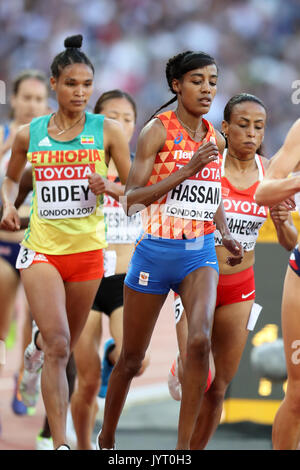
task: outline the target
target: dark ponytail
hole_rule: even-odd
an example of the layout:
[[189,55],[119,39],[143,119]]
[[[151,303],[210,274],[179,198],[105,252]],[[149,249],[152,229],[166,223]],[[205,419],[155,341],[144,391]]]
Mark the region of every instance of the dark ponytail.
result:
[[76,36],[67,37],[64,42],[65,50],[57,55],[54,59],[51,65],[51,73],[54,78],[58,78],[61,72],[66,66],[71,65],[77,63],[82,63],[87,65],[91,68],[94,74],[94,67],[89,59],[83,52],[79,50],[81,48],[83,39],[82,35],[74,35]]
[[173,103],[177,101],[177,96],[172,84],[174,79],[181,80],[186,73],[192,70],[214,64],[216,65],[215,59],[211,56],[203,52],[186,51],[175,56],[169,59],[168,63],[166,64],[166,68],[165,72],[170,91],[176,96],[163,105],[153,114],[149,120],[150,121],[159,111]]

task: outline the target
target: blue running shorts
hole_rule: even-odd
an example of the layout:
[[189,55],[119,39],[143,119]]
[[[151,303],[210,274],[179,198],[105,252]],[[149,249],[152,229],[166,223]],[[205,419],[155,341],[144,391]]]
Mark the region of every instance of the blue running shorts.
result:
[[178,293],[179,285],[186,276],[193,271],[201,267],[213,267],[219,274],[219,267],[215,249],[214,234],[211,233],[198,238],[185,240],[156,238],[150,235],[143,234],[137,241],[134,252],[129,265],[128,272],[124,281],[127,286],[134,290],[146,293],[157,294],[168,294],[169,290],[171,289]]
[[16,267],[16,262],[20,249],[20,244],[18,243],[12,242],[8,242],[1,240],[0,241],[0,256],[8,262],[16,272],[19,276],[19,271]]

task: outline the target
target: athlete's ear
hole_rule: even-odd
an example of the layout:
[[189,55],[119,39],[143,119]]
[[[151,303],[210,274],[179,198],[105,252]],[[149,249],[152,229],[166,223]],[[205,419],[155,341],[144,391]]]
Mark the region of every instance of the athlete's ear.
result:
[[172,81],[172,89],[175,93],[180,94],[181,92],[181,83],[178,79],[174,78]]
[[222,132],[225,138],[227,138],[228,132],[228,128],[229,126],[227,121],[223,120],[222,123],[222,127],[221,125]]
[[50,78],[50,84],[51,90],[55,91],[56,89],[56,83],[57,83],[55,78],[52,76]]

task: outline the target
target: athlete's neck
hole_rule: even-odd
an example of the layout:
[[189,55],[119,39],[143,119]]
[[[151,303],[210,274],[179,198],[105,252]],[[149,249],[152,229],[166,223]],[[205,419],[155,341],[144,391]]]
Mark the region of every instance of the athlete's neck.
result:
[[[184,108],[179,109],[177,108],[175,112],[177,118],[179,122],[186,131],[190,134],[192,138],[194,138],[199,135],[202,131],[203,133],[203,126],[202,115],[197,117],[196,116],[192,116],[185,111]],[[207,131],[206,128],[205,131]]]
[[242,156],[241,155],[237,155],[233,152],[228,149],[227,154],[227,158],[228,156],[231,158],[237,160],[241,162],[247,162],[251,161],[255,159],[255,152],[254,154],[250,154]]
[[85,111],[76,112],[72,113],[63,111],[59,109],[58,111],[54,113],[56,121],[61,127],[65,129],[72,126],[75,123],[79,121],[82,122]]

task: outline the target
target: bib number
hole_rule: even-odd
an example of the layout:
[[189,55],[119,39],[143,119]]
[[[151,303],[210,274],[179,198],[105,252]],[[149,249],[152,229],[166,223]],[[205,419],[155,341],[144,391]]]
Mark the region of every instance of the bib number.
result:
[[115,275],[116,270],[117,258],[116,251],[112,250],[104,250],[104,277],[107,277]]
[[28,268],[32,263],[35,256],[36,252],[32,250],[21,245],[21,246],[16,263],[16,267],[17,269],[21,269]]
[[168,193],[168,194],[165,206],[165,214],[168,216],[172,216],[186,219],[190,219],[206,221],[212,221],[221,200],[221,183],[209,181],[186,180]]
[[175,296],[174,305],[175,325],[176,324],[180,321],[184,309],[182,303],[180,296]]

